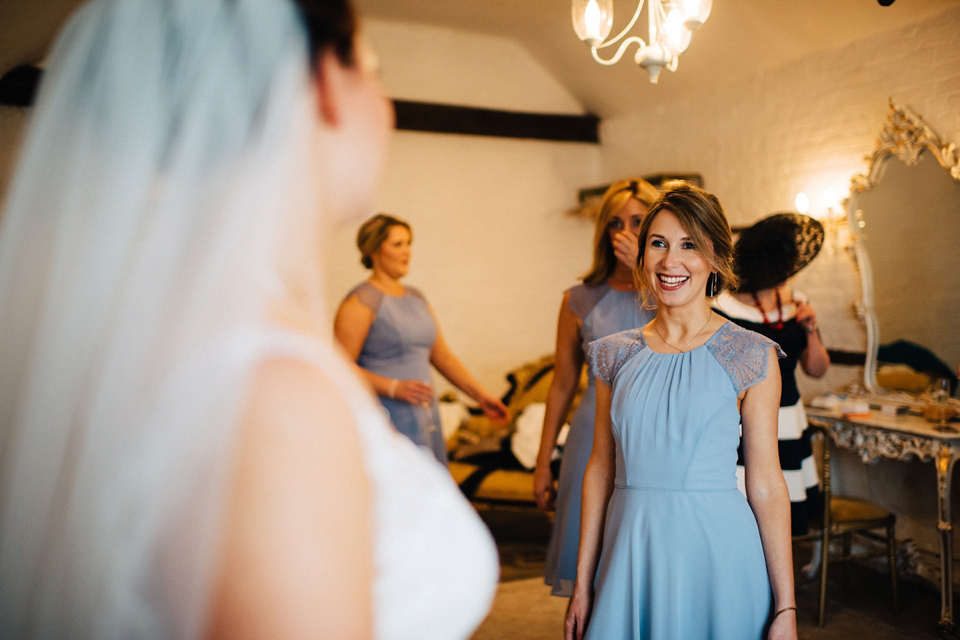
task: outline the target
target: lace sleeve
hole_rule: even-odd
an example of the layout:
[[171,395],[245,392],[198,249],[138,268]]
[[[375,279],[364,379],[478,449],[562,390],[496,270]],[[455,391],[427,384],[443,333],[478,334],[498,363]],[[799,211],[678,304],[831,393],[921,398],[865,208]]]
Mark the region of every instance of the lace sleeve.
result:
[[426,297],[424,295],[420,290],[408,285],[404,287],[410,295],[419,299],[425,303],[427,303]]
[[642,329],[632,329],[601,338],[590,343],[587,350],[587,360],[591,374],[611,386],[622,365],[645,346],[642,335]]
[[729,322],[722,329],[717,339],[710,343],[709,348],[717,360],[727,372],[738,394],[766,377],[767,357],[768,350],[771,346],[775,347],[779,359],[787,356],[777,343],[766,337]]
[[360,303],[365,306],[374,311],[378,309],[384,295],[378,288],[368,282],[363,282],[348,293],[345,298],[349,298],[352,295],[356,295]]

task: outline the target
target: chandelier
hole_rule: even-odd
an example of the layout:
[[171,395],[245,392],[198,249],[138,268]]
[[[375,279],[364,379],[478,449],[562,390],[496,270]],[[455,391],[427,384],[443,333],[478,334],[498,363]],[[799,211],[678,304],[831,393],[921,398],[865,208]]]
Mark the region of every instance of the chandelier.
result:
[[[712,0],[638,0],[638,5],[631,21],[617,36],[607,39],[612,27],[613,17],[613,0],[572,0],[572,16],[574,28],[579,38],[589,45],[594,59],[599,63],[608,66],[617,63],[630,45],[636,43],[638,47],[633,60],[648,71],[651,83],[656,84],[663,68],[673,71],[677,69],[679,55],[689,47],[693,31],[706,21],[712,7]],[[648,41],[636,36],[626,37],[638,20],[645,4],[647,5],[648,25]],[[607,59],[601,58],[599,51],[617,44],[621,43],[615,54]]]

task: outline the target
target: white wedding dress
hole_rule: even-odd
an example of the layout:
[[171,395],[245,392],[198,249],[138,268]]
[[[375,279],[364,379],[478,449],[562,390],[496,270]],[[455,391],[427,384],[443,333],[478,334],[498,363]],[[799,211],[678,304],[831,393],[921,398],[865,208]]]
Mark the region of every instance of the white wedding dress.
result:
[[290,335],[275,334],[277,350],[316,364],[349,403],[360,430],[367,466],[374,488],[375,566],[376,571],[374,602],[377,637],[386,640],[446,640],[469,637],[489,609],[499,576],[498,554],[487,529],[446,471],[427,450],[416,446],[388,424],[385,411],[360,382],[341,354],[330,345]]

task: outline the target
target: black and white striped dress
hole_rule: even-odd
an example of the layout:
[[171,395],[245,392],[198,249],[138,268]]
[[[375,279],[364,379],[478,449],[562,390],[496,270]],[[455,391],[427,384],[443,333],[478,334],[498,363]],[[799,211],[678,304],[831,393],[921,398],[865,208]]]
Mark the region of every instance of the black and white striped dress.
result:
[[[795,305],[791,302],[784,305],[779,314],[776,309],[764,314],[759,309],[741,302],[725,291],[714,300],[714,310],[741,326],[761,334],[777,342],[788,356],[779,361],[782,383],[781,404],[779,412],[778,433],[780,462],[789,491],[791,506],[792,535],[807,534],[809,520],[820,512],[822,503],[807,421],[796,380],[795,371],[800,357],[807,346],[807,333],[795,318]],[[744,491],[743,444],[738,448],[737,485]],[[794,299],[805,300],[804,296],[794,291]],[[782,327],[777,326],[782,321]]]

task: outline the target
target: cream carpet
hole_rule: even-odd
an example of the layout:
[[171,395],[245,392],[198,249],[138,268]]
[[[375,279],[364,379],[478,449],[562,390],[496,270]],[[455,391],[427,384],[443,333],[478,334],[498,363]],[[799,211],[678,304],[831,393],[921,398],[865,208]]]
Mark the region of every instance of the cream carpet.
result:
[[550,595],[550,588],[544,584],[541,577],[505,582],[500,584],[490,613],[472,637],[472,640],[555,640],[563,638],[563,622],[567,599]]

